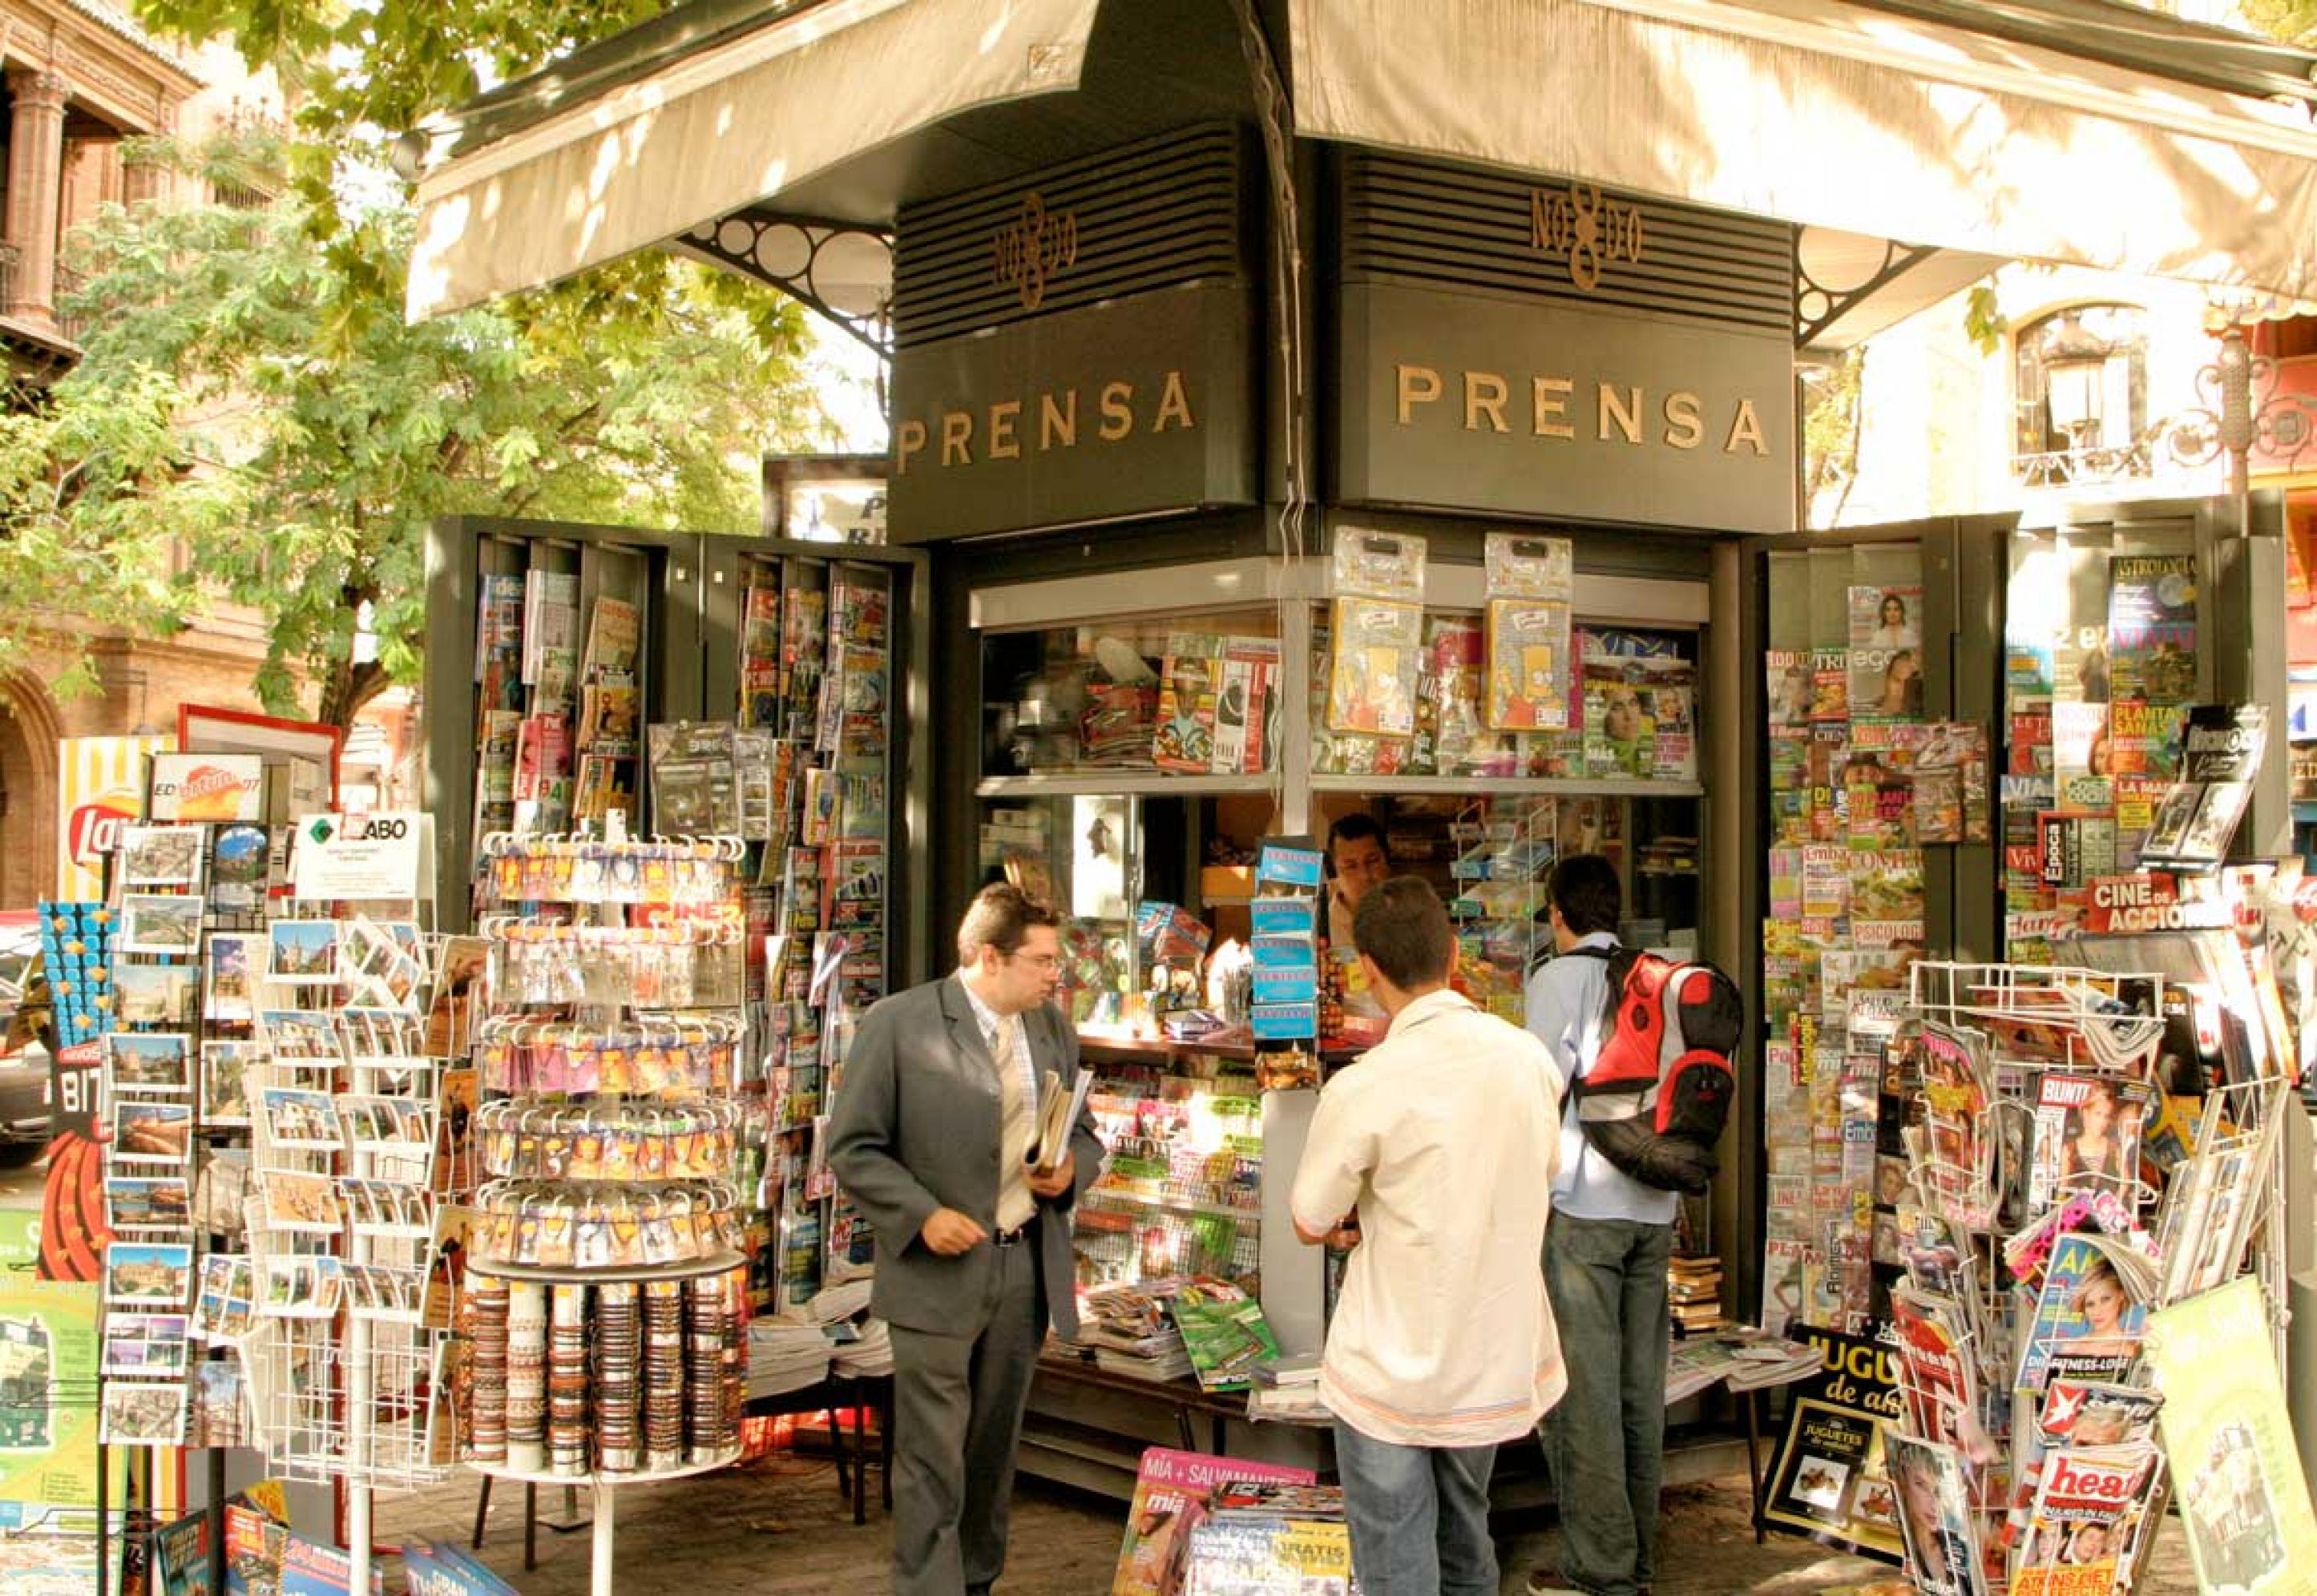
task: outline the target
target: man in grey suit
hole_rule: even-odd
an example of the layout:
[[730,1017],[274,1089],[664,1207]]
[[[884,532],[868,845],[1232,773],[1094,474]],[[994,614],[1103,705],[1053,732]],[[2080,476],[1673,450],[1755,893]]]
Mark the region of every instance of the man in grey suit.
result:
[[991,885],[976,896],[959,929],[960,970],[878,1003],[863,1016],[848,1053],[830,1128],[830,1164],[879,1241],[871,1306],[891,1325],[895,1382],[894,1596],[980,1596],[1002,1572],[1016,1449],[1032,1376],[1049,1319],[1065,1337],[1077,1329],[1070,1212],[1105,1157],[1089,1115],[1071,1128],[1069,1148],[1044,1175],[1033,1167],[1040,1084],[1050,1071],[1064,1091],[1075,1078],[1078,1053],[1072,1028],[1049,1003],[1060,981],[1060,950],[1056,913],[1011,886]]

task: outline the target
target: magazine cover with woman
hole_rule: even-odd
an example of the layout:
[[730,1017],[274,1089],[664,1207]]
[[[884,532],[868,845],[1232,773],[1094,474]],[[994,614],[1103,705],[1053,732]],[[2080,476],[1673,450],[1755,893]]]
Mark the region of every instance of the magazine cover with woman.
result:
[[2048,1074],[2042,1079],[2037,1101],[2029,1195],[2030,1210],[2040,1213],[2068,1191],[2089,1190],[2128,1195],[2138,1182],[2141,1131],[2152,1094],[2145,1084],[2102,1076]]

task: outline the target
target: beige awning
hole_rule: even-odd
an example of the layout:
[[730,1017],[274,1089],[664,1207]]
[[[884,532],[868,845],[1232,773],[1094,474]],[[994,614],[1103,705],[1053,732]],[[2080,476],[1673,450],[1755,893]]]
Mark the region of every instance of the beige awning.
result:
[[1291,0],[1297,129],[1302,134],[1542,172],[1809,225],[1987,255],[2061,263],[2306,297],[2317,295],[2317,140],[2305,112],[1828,0]]
[[418,184],[419,228],[407,290],[407,311],[416,320],[544,283],[671,238],[700,223],[774,197],[815,174],[971,107],[1076,87],[1097,0],[828,0],[725,43],[708,48],[435,169]]

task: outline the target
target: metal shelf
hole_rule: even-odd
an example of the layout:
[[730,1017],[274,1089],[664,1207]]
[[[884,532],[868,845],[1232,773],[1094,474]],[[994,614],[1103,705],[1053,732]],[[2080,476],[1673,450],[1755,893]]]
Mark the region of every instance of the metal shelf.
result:
[[1676,799],[1703,798],[1702,783],[1609,779],[1539,778],[1315,774],[1309,780],[1315,792],[1351,792],[1369,795],[1594,797]]
[[683,1279],[718,1273],[738,1267],[745,1260],[740,1253],[726,1250],[704,1259],[680,1261],[666,1264],[588,1270],[573,1266],[547,1267],[479,1258],[470,1258],[466,1265],[471,1271],[495,1278],[530,1282],[578,1284],[642,1282]]
[[1259,1206],[1222,1204],[1174,1197],[1147,1195],[1097,1186],[1087,1189],[1083,1200],[1126,1203],[1145,1208],[1155,1208],[1197,1216],[1224,1217],[1260,1226],[1262,1212]]
[[1092,796],[1219,796],[1269,793],[1282,779],[1269,774],[1230,776],[1172,776],[1150,771],[1124,769],[1115,771],[986,777],[976,787],[976,796],[986,798]]

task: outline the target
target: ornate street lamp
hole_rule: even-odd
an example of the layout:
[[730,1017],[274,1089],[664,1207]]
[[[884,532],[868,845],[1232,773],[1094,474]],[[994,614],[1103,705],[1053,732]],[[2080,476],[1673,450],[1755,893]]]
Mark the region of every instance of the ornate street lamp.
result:
[[2098,441],[2103,430],[2106,371],[2114,349],[2108,343],[2081,325],[2077,313],[2071,311],[2045,336],[2040,354],[2047,404],[2053,425],[2068,438],[2071,454],[2080,457]]

